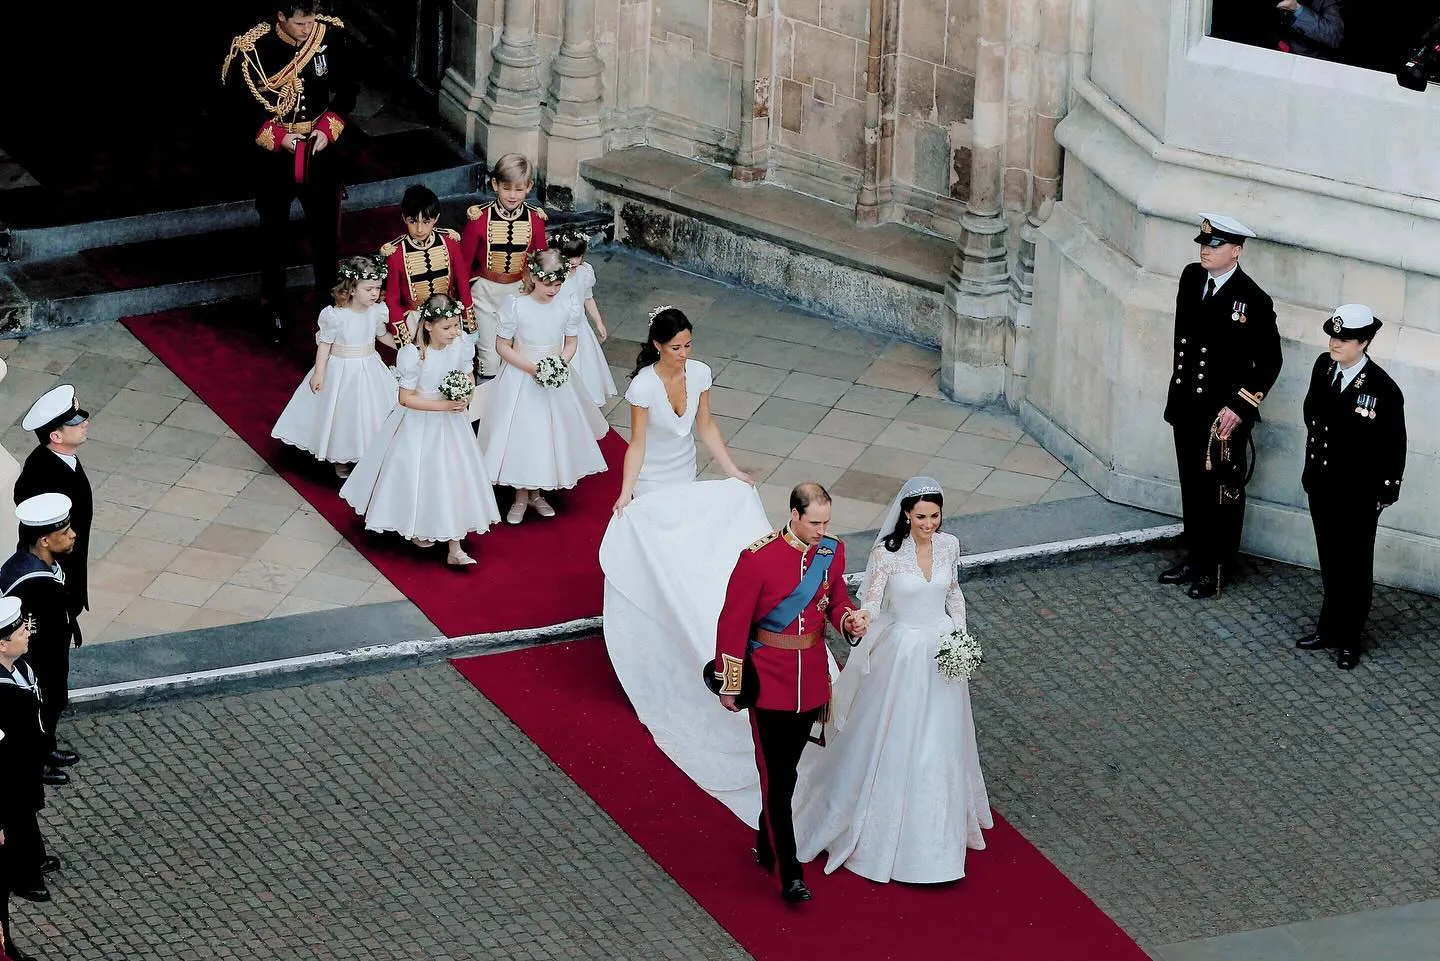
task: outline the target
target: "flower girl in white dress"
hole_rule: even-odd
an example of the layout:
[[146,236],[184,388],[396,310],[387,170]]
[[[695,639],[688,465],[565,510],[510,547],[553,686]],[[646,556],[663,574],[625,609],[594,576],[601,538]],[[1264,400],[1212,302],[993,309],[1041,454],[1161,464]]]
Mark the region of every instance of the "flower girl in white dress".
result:
[[584,259],[588,249],[588,239],[582,232],[558,234],[554,244],[567,262],[569,270],[559,296],[571,298],[583,312],[577,335],[577,348],[571,367],[573,375],[578,378],[581,389],[597,406],[602,406],[618,392],[607,361],[600,345],[608,339],[608,332],[593,294],[596,281],[594,270]]
[[[682,311],[668,306],[652,310],[649,331],[626,394],[631,410],[632,435],[625,459],[621,491],[599,552],[605,577],[604,634],[612,665],[637,715],[665,754],[701,787],[754,827],[758,820],[761,796],[748,717],[724,711],[698,680],[702,665],[714,655],[716,624],[732,569],[744,548],[772,529],[751,480],[731,457],[709,408],[710,367],[692,358],[693,325]],[[702,441],[727,480],[696,481],[696,438]]]
[[552,248],[531,253],[525,293],[509,297],[501,307],[497,327],[496,348],[505,365],[492,385],[478,435],[483,454],[496,483],[516,488],[515,499],[505,518],[509,524],[519,524],[529,506],[544,518],[556,513],[541,491],[572,488],[584,477],[608,468],[597,442],[610,427],[588,397],[583,397],[573,376],[554,386],[541,385],[539,362],[548,357],[559,358],[568,366],[575,353],[580,316],[571,299],[558,297],[567,267],[559,252]]
[[957,582],[958,538],[939,530],[944,496],[938,483],[921,476],[906,483],[895,500],[869,560],[860,594],[864,609],[873,613],[870,629],[834,683],[832,705],[836,731],[827,748],[804,755],[793,809],[799,860],[807,861],[828,850],[827,874],[842,866],[872,880],[935,883],[964,878],[966,850],[985,848],[982,830],[994,827],[978,753],[967,681],[944,678],[937,667],[936,654],[953,632],[966,632],[965,600]]
[[367,256],[355,256],[341,262],[338,269],[339,281],[333,292],[335,304],[324,309],[319,316],[315,364],[298,387],[272,429],[273,437],[310,453],[320,461],[331,462],[338,477],[346,478],[396,402],[395,380],[375,352],[376,339],[393,348],[396,344],[388,328],[386,307],[379,301],[387,270],[384,262]]
[[439,541],[448,541],[447,564],[462,567],[476,563],[464,550],[462,541],[469,532],[483,533],[500,518],[489,475],[466,416],[469,398],[447,399],[440,388],[447,375],[458,372],[473,385],[474,337],[461,329],[462,306],[443,295],[434,295],[421,308],[415,342],[398,350],[396,366],[399,380],[399,401],[339,494],[365,517],[365,528],[379,532],[393,531],[411,539],[417,546],[428,547]]

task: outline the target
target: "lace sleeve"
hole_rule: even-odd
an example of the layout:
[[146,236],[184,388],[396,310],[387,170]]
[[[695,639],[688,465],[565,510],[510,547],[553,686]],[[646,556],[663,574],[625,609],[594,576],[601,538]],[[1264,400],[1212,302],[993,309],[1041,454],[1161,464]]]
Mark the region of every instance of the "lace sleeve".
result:
[[950,581],[946,596],[945,608],[956,630],[965,631],[967,624],[966,602],[958,581],[959,541],[952,536],[946,539],[945,563],[948,565]]
[[861,599],[862,608],[874,614],[879,611],[884,597],[884,592],[890,571],[890,565],[894,555],[884,549],[883,545],[879,545],[872,551],[866,573],[864,595]]

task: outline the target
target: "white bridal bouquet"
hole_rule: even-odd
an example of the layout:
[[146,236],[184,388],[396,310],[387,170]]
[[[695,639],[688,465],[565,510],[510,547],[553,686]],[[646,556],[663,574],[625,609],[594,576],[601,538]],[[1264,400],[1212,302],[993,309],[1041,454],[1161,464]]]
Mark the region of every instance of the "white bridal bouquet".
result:
[[438,389],[444,398],[451,401],[468,401],[475,390],[468,373],[460,370],[452,370],[444,375],[439,384]]
[[983,653],[979,642],[966,631],[958,630],[952,632],[942,643],[935,657],[939,673],[947,680],[963,680],[968,681],[983,661]]
[[558,388],[564,385],[568,380],[569,372],[568,367],[562,358],[552,356],[546,356],[539,359],[536,364],[535,379],[540,386],[550,388]]

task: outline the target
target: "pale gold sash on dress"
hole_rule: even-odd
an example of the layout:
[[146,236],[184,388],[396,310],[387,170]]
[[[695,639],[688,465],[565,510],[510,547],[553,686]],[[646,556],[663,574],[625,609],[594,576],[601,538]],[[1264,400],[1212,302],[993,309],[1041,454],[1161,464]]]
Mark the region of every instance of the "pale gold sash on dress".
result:
[[357,346],[352,346],[335,343],[331,345],[330,355],[337,358],[350,359],[364,358],[376,353],[373,343]]

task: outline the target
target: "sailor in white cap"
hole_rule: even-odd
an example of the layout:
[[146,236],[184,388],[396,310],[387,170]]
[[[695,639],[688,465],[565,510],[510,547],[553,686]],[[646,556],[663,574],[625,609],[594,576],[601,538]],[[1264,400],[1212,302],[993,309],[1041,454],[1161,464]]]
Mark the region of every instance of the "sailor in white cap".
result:
[[0,864],[3,932],[8,956],[17,959],[29,957],[15,947],[8,921],[8,893],[13,892],[34,902],[51,900],[44,878],[45,849],[36,814],[45,801],[42,779],[44,749],[43,732],[39,716],[40,694],[35,674],[26,657],[30,636],[27,614],[18,598],[0,597],[0,770],[5,771],[5,787],[0,793],[0,827],[5,839]]
[[58,559],[72,551],[76,536],[70,525],[71,500],[61,493],[46,493],[23,500],[16,508],[21,543],[19,550],[0,566],[0,594],[21,599],[33,623],[28,659],[38,678],[43,701],[41,719],[46,735],[46,784],[68,784],[69,777],[63,769],[79,760],[74,752],[60,749],[56,741],[56,725],[68,701],[69,647],[75,634],[66,589],[66,574]]
[[1329,349],[1316,358],[1304,404],[1307,438],[1302,483],[1308,495],[1323,583],[1323,599],[1316,630],[1295,643],[1302,650],[1335,649],[1339,668],[1349,670],[1357,666],[1364,648],[1362,634],[1372,599],[1374,550],[1379,514],[1399,497],[1407,446],[1403,394],[1393,379],[1366,352],[1382,324],[1365,305],[1348,304],[1337,307],[1322,327],[1329,338]]
[[[89,414],[79,406],[73,386],[65,384],[48,391],[34,403],[23,419],[22,426],[36,434],[38,445],[27,458],[14,487],[15,503],[39,494],[54,492],[64,494],[71,499],[71,524],[76,536],[75,548],[59,560],[66,574],[72,620],[89,605],[87,568],[93,510],[93,497],[90,482],[78,458],[78,449],[88,437]],[[77,619],[75,638],[80,638]],[[8,550],[10,545],[0,545],[0,550]]]
[[1158,576],[1162,584],[1189,584],[1187,594],[1193,598],[1214,597],[1228,579],[1228,569],[1238,553],[1251,455],[1251,429],[1259,417],[1260,404],[1280,373],[1282,355],[1272,299],[1238,266],[1243,244],[1256,234],[1239,221],[1221,214],[1202,214],[1199,234],[1200,260],[1184,268],[1178,286],[1173,353],[1164,419],[1173,429],[1184,520],[1184,558]]

